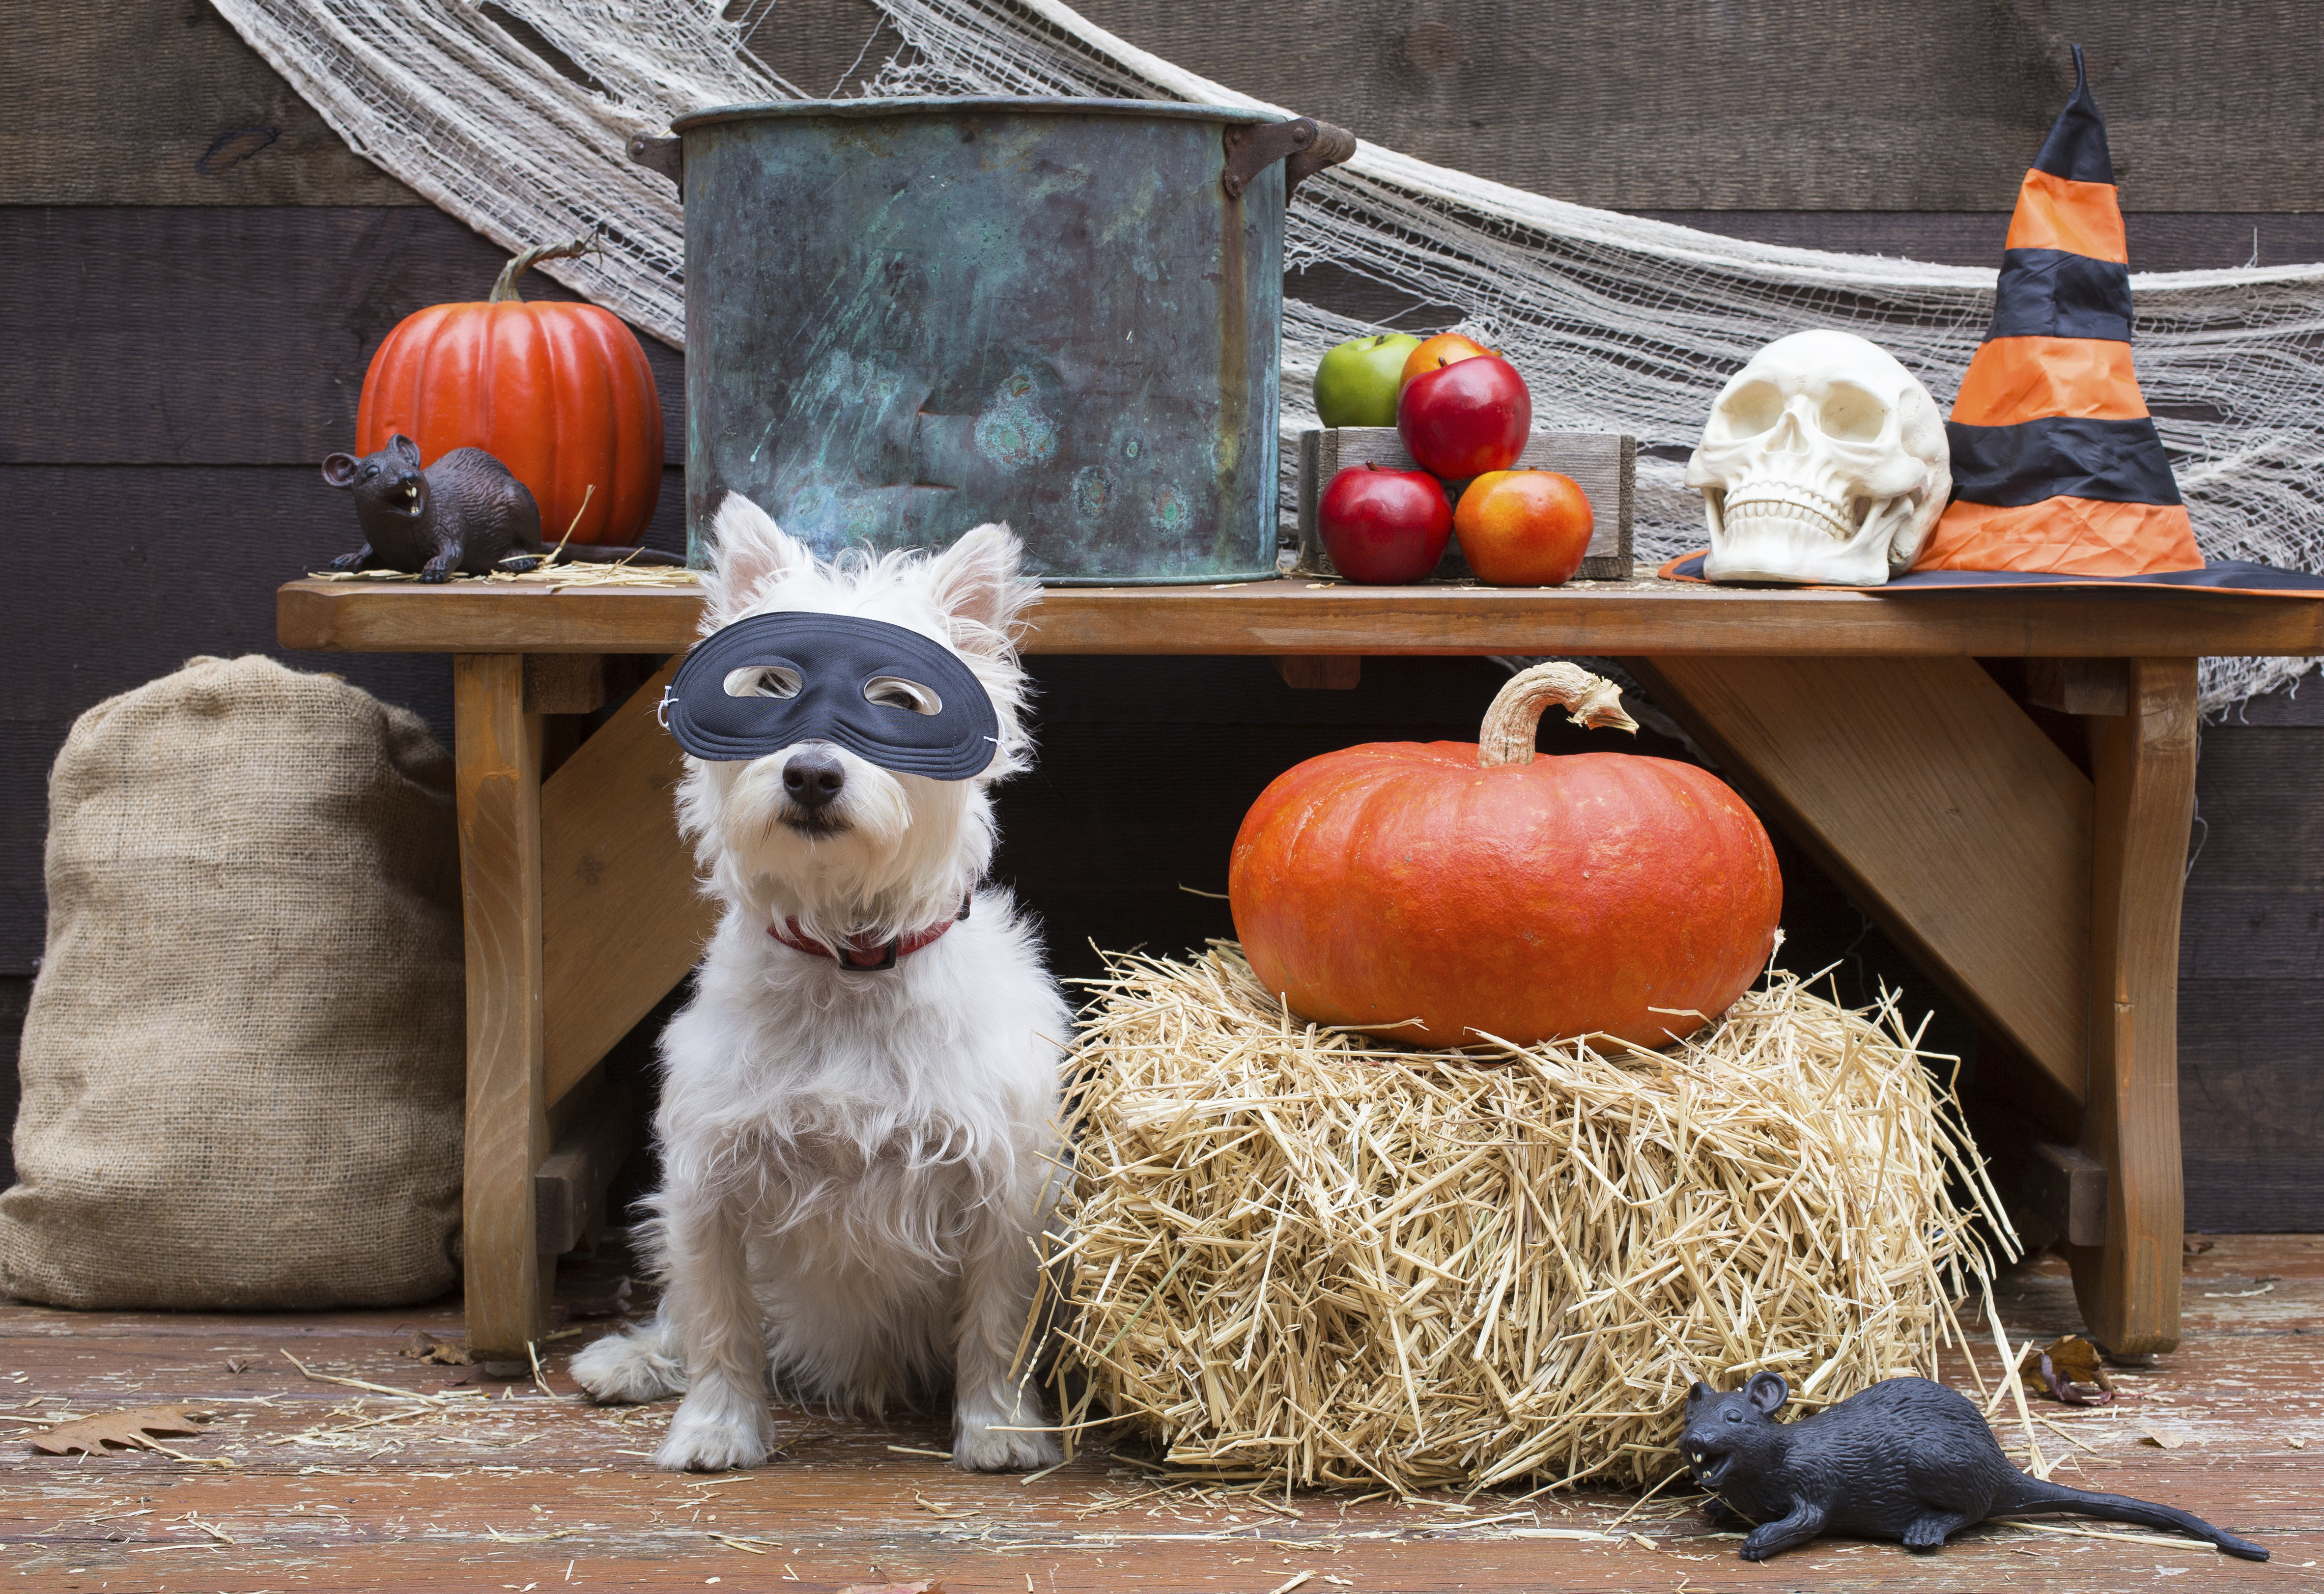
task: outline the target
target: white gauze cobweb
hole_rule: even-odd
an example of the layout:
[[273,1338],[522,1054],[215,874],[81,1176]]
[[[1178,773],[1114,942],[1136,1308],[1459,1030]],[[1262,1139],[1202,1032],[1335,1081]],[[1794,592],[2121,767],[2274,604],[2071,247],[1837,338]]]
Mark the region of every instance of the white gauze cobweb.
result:
[[[1701,502],[1681,485],[1683,462],[1724,378],[1767,341],[1810,326],[1842,327],[1880,343],[1948,402],[1990,316],[1995,272],[1765,245],[1561,202],[1365,144],[1352,160],[1304,183],[1286,223],[1286,266],[1335,265],[1423,302],[1460,307],[1462,327],[1506,351],[1530,379],[1540,428],[1631,433],[1639,443],[1636,528],[1639,558],[1653,561],[1703,543]],[[547,267],[567,284],[673,345],[683,345],[682,226],[669,185],[626,160],[626,139],[713,103],[803,97],[744,48],[780,0],[732,8],[705,0],[217,0],[219,9],[357,151],[510,250],[604,227],[604,253]],[[2324,569],[2324,265],[2134,275],[2139,373],[2207,557]],[[905,43],[871,85],[873,95],[977,93],[1149,97],[1280,110],[1139,50],[1051,0],[876,0]],[[1285,305],[1283,427],[1286,436],[1316,424],[1306,397],[1315,363],[1333,344],[1374,328],[1291,297]],[[2292,679],[2313,661],[2303,659],[2206,659],[2202,703],[2216,709]]]

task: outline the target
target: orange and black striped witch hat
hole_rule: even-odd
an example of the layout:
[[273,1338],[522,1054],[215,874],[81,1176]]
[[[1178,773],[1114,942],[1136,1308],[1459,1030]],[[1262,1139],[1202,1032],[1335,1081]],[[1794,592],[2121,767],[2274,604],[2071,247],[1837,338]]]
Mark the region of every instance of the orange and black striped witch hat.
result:
[[1955,495],[1917,560],[1915,570],[1997,571],[2119,578],[2203,568],[2189,516],[2133,368],[2126,244],[2104,124],[2088,88],[2081,50],[2074,46],[2077,85],[2022,185],[2005,246],[1993,320],[1962,382],[1948,428]]

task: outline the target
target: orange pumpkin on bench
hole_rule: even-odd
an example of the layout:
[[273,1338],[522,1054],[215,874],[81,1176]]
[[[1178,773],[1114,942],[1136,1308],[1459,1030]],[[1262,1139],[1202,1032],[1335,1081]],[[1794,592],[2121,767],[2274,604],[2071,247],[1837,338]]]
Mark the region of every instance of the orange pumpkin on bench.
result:
[[515,284],[519,274],[540,261],[581,253],[588,240],[527,251],[510,262],[484,301],[435,305],[413,313],[391,331],[372,359],[362,386],[355,454],[376,454],[396,433],[413,438],[431,464],[457,447],[476,447],[497,457],[534,496],[546,543],[632,544],[639,542],[658,502],[663,475],[664,423],[653,372],[634,333],[615,316],[594,304],[521,300]]

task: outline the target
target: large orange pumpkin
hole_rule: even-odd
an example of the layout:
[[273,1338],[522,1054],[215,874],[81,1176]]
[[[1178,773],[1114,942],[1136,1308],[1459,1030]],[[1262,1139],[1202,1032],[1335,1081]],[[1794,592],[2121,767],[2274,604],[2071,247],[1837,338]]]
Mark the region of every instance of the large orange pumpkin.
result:
[[429,463],[457,447],[480,447],[498,457],[531,492],[540,510],[542,534],[552,546],[567,534],[578,543],[634,543],[653,515],[663,477],[664,426],[654,376],[635,335],[610,312],[588,303],[523,302],[515,290],[517,275],[541,259],[576,254],[587,242],[534,249],[511,261],[485,301],[436,305],[414,313],[392,330],[371,362],[362,388],[357,421],[358,453],[370,454],[398,432],[413,439]]
[[1764,827],[1729,787],[1699,767],[1614,752],[1538,758],[1533,746],[1540,714],[1553,701],[1572,709],[1575,723],[1634,730],[1612,685],[1571,664],[1552,662],[1513,677],[1489,708],[1479,744],[1372,743],[1313,758],[1275,779],[1248,813],[1233,848],[1229,883],[1234,925],[1255,974],[1304,1018],[1338,1026],[1421,1025],[1381,1031],[1385,1037],[1444,1046],[1479,1044],[1482,1034],[1519,1044],[1591,1033],[1655,1046],[1685,1036],[1723,1011],[1749,987],[1771,956],[1781,912],[1781,876]]

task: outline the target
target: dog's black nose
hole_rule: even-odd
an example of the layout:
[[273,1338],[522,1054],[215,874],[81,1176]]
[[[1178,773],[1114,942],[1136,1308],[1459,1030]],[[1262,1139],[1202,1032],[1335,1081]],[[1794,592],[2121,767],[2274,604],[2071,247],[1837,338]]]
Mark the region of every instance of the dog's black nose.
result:
[[793,754],[785,763],[783,780],[787,795],[809,813],[819,810],[838,797],[845,783],[845,772],[835,753],[819,747],[809,747]]

